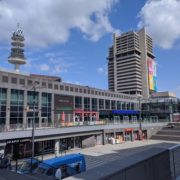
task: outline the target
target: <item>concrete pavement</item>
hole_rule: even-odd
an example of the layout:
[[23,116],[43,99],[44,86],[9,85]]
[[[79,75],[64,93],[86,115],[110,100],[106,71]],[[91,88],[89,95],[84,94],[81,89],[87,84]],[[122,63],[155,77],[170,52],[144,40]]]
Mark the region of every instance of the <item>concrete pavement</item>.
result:
[[[126,143],[111,145],[112,144],[102,145],[98,145],[94,147],[83,149],[75,149],[67,151],[66,154],[76,153],[80,153],[84,154],[85,157],[87,170],[100,166],[104,164],[118,159],[122,159],[127,158],[132,155],[149,149],[153,147],[156,147],[165,148],[174,146],[176,144],[180,143],[180,142],[173,142],[158,140],[142,140],[144,141],[124,142]],[[49,154],[51,155],[46,155],[45,154],[44,159],[48,159],[56,156],[53,154]]]

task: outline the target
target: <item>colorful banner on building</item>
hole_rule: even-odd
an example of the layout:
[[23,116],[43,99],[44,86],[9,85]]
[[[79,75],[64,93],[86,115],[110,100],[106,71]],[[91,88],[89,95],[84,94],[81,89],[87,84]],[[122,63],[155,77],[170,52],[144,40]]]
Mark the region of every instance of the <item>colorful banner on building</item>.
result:
[[149,89],[153,91],[157,91],[157,86],[156,82],[157,80],[156,67],[156,63],[153,59],[149,58],[148,59],[148,69],[149,83]]

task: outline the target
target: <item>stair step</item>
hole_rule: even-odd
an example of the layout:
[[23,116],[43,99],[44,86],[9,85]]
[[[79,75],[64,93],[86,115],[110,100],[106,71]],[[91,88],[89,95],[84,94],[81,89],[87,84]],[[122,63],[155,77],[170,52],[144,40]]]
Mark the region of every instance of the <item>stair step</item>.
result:
[[161,140],[176,141],[180,141],[180,136],[176,136],[162,135],[154,135],[150,138],[152,139]]
[[175,135],[180,136],[180,131],[174,130],[161,130],[157,132],[157,135],[164,135],[162,134],[167,135]]

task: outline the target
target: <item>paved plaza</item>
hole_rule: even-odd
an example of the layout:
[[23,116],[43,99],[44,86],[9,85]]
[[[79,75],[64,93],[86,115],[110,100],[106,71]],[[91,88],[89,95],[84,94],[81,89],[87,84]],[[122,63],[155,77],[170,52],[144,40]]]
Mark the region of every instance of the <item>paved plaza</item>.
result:
[[[66,154],[77,153],[81,153],[85,155],[86,165],[87,170],[89,170],[96,167],[115,160],[120,159],[127,158],[132,155],[136,153],[143,152],[141,151],[147,150],[153,147],[154,147],[164,148],[171,147],[177,144],[180,144],[180,142],[174,142],[158,140],[142,140],[144,141],[125,142],[121,144],[116,144],[114,145],[110,144],[102,145],[98,145],[94,147],[83,149],[76,149],[67,151]],[[43,158],[46,159],[53,157],[55,156],[51,154],[52,155],[47,155]]]
[[[114,145],[110,144],[102,145],[98,145],[94,147],[83,149],[75,149],[67,151],[66,154],[76,153],[80,153],[84,154],[86,162],[86,166],[87,170],[90,170],[99,166],[109,163],[118,159],[127,159],[131,156],[149,149],[149,150],[155,147],[160,148],[167,148],[172,147],[178,144],[180,144],[180,142],[165,141],[159,140],[142,140],[144,141],[125,142],[121,144],[116,144]],[[44,155],[43,159],[48,159],[56,156],[53,154],[47,154],[49,155]],[[61,154],[65,156],[65,153]],[[41,159],[41,157],[38,158]]]

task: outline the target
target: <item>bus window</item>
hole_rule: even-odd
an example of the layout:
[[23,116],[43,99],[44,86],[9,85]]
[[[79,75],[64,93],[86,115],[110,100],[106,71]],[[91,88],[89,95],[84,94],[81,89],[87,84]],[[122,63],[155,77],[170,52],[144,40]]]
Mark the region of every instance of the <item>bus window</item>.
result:
[[43,174],[45,173],[47,169],[44,167],[38,167],[37,171],[35,172]]
[[53,168],[49,168],[46,173],[46,175],[51,176],[55,175],[54,174],[54,169]]
[[77,165],[75,167],[77,173],[80,173],[81,169],[80,171],[80,163],[77,163]]

